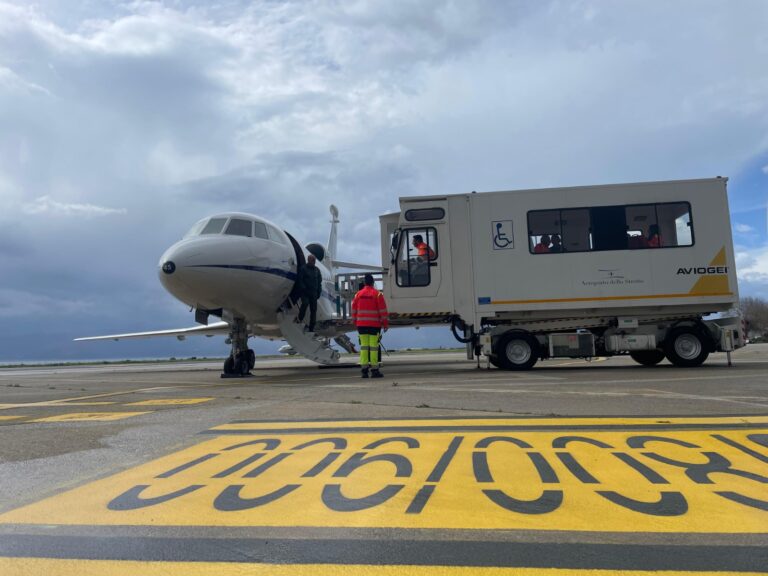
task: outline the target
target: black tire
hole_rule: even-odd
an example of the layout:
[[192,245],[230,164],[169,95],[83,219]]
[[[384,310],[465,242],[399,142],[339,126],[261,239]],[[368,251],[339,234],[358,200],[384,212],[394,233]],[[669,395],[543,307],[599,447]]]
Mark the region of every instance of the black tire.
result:
[[248,369],[251,370],[255,367],[255,363],[256,359],[255,353],[252,349],[248,349],[246,353],[247,357]]
[[501,368],[506,370],[521,371],[530,369],[537,363],[539,356],[539,344],[535,337],[526,332],[511,332],[501,336],[497,342],[495,351],[497,360]]
[[496,356],[489,356],[489,360],[491,364],[497,368],[502,368],[501,364]]
[[655,366],[663,360],[665,356],[664,351],[656,349],[654,350],[645,350],[630,352],[630,355],[633,360],[644,366]]
[[234,373],[243,376],[248,375],[250,371],[249,366],[248,357],[247,353],[240,353],[235,360],[234,367]]
[[224,374],[235,374],[235,360],[230,354],[224,362],[223,370]]
[[664,349],[667,359],[674,365],[680,367],[693,367],[700,366],[707,358],[709,354],[709,344],[698,329],[690,327],[680,327],[672,330],[667,334],[664,344]]

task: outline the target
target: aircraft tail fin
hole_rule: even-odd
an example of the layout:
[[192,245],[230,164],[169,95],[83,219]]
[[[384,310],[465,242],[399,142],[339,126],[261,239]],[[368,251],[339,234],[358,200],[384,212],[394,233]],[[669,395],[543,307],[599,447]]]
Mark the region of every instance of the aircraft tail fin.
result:
[[338,218],[339,214],[338,208],[334,205],[330,205],[331,223],[331,227],[329,239],[327,245],[327,250],[326,255],[328,262],[329,269],[333,269],[335,266],[334,262],[335,262],[337,254],[337,226],[339,222]]

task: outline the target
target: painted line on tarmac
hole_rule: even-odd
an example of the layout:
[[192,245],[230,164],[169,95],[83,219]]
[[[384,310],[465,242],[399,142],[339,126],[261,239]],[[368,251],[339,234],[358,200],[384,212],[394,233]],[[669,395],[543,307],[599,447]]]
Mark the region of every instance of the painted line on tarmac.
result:
[[237,423],[211,430],[216,437],[154,461],[1,515],[0,524],[179,527],[183,526],[437,529],[732,534],[764,534],[768,521],[768,416],[709,418],[607,418],[521,419],[480,418],[309,423],[262,423],[262,430],[239,428],[253,423]]
[[604,362],[609,359],[606,357],[595,357],[590,360],[585,360],[569,361],[552,364],[549,366],[562,367],[560,366],[581,365],[588,365],[590,364]]
[[31,407],[38,408],[42,408],[51,407],[58,408],[70,406],[101,406],[118,404],[115,402],[108,401],[96,402],[73,402],[51,401],[46,402],[1,404],[0,409],[25,408]]
[[162,390],[170,390],[205,387],[211,387],[214,385],[208,384],[199,385],[181,386],[177,385],[169,386],[156,386],[152,387],[112,392],[48,401],[13,404],[0,404],[0,410],[23,407],[52,406],[61,406],[72,405],[76,402],[92,400],[98,398],[103,398],[126,395],[144,393],[155,393]]
[[[40,568],[47,566],[53,570],[35,572],[61,574],[59,567],[66,561],[97,561],[104,575],[125,574],[130,567],[141,567],[133,574],[145,574],[144,567],[163,567],[163,574],[191,574],[185,569],[197,563],[207,563],[209,568],[230,565],[229,573],[242,574],[244,569],[261,568],[266,574],[282,567],[285,573],[314,573],[314,568],[322,568],[321,574],[337,574],[333,569],[345,568],[356,574],[379,570],[383,574],[469,574],[459,568],[472,570],[498,568],[527,571],[500,572],[503,574],[579,574],[584,570],[608,570],[612,575],[620,571],[636,571],[641,574],[651,571],[673,571],[686,574],[759,573],[768,565],[768,551],[765,547],[747,546],[634,545],[628,544],[566,544],[430,540],[408,541],[399,540],[273,539],[136,537],[130,538],[24,535],[8,535],[0,546],[0,567]],[[89,567],[86,563],[77,565],[80,574]],[[6,574],[20,574],[14,570],[5,570]],[[207,573],[223,573],[216,570]]]
[[71,413],[29,420],[28,423],[80,422],[93,421],[97,422],[110,421],[114,421],[151,413],[144,410],[144,412],[103,412],[81,413]]
[[[713,401],[758,407],[768,407],[768,398],[757,398],[763,402],[748,401],[730,397],[707,396],[677,393],[669,391],[657,390],[649,390],[655,393],[611,391],[607,392],[600,392],[584,390],[564,390],[560,389],[554,390],[507,388],[477,388],[470,386],[455,387],[410,385],[398,383],[405,391],[424,391],[465,393],[469,391],[477,393],[520,394],[551,395],[560,396],[564,395],[583,396],[616,397],[639,397],[688,399],[709,402]],[[325,387],[369,388],[375,385],[338,385]]]
[[135,402],[125,404],[125,406],[165,406],[188,405],[193,405],[208,402],[215,399],[212,397],[206,397],[204,398],[182,398],[160,399],[154,399]]

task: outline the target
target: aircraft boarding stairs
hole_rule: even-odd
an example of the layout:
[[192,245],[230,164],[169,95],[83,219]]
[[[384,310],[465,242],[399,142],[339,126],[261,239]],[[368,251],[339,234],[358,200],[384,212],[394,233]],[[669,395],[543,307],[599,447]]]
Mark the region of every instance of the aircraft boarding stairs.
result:
[[287,343],[299,354],[315,362],[326,365],[338,364],[340,356],[339,352],[331,347],[328,338],[324,338],[313,332],[304,332],[304,322],[297,323],[298,307],[294,306],[290,308],[285,307],[278,312],[278,324],[281,332]]

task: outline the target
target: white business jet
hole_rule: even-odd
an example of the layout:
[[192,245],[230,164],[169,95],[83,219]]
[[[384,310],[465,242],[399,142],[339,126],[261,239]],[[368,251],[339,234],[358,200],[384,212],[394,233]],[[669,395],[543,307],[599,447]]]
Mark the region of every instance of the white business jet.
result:
[[[302,355],[321,364],[334,364],[339,362],[339,352],[330,346],[331,338],[347,351],[354,352],[354,346],[345,333],[355,329],[349,320],[340,318],[334,274],[337,267],[380,272],[380,267],[336,261],[338,210],[331,205],[331,231],[327,247],[315,242],[302,247],[293,236],[263,218],[245,213],[224,213],[202,219],[178,242],[166,250],[158,263],[158,274],[163,287],[179,300],[195,310],[195,321],[204,325],[190,328],[80,338],[76,341],[111,340],[173,336],[183,340],[187,335],[228,335],[232,351],[224,363],[224,376],[245,376],[255,365],[255,354],[248,346],[248,337],[253,336],[286,340],[288,344],[281,349]],[[304,325],[295,321],[298,312],[296,283],[298,268],[304,264],[309,254],[314,254],[323,279],[322,294],[318,302],[315,333],[304,332]],[[208,324],[209,316],[219,317],[221,321]]]

